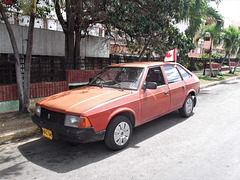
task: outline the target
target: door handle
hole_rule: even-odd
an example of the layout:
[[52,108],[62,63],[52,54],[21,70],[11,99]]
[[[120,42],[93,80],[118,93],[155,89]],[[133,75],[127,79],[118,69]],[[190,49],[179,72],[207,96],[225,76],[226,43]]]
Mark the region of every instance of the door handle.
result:
[[182,86],[182,87],[185,91],[186,87],[186,86]]
[[169,96],[169,95],[168,91],[166,91],[164,92],[165,96]]

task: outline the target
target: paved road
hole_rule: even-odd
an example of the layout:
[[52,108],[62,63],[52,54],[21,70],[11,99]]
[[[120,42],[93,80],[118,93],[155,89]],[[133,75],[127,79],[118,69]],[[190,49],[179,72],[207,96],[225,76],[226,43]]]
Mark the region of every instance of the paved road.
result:
[[44,138],[35,137],[24,141],[3,145],[0,146],[0,179],[85,179],[137,179],[190,180],[195,179],[204,180],[208,179],[225,180],[240,180],[240,174],[240,80],[236,80],[230,82],[202,90],[198,97],[198,103],[193,116],[187,119],[180,118],[177,111],[134,129],[134,133],[133,138],[128,148],[118,152],[113,152],[107,149],[103,142],[74,146],[61,142],[52,142]]

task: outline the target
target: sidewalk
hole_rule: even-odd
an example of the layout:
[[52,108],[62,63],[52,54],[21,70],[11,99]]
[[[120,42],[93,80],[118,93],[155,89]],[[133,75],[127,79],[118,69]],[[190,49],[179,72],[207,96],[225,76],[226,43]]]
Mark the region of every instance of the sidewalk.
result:
[[26,117],[19,115],[19,113],[15,111],[11,111],[7,112],[1,112],[0,115],[0,144],[13,140],[18,139],[24,138],[30,136],[32,136],[40,132],[38,128],[32,121],[30,115],[29,115]]
[[[32,122],[30,114],[26,117],[19,115],[19,113],[15,111],[10,111],[8,112],[4,112],[0,113],[0,144],[11,142],[13,140],[17,140],[36,135],[40,135],[40,131],[38,127]],[[216,81],[215,81],[201,85],[200,88],[202,89],[229,81],[237,79],[240,79],[240,76],[236,76],[234,77],[228,78],[224,80]]]

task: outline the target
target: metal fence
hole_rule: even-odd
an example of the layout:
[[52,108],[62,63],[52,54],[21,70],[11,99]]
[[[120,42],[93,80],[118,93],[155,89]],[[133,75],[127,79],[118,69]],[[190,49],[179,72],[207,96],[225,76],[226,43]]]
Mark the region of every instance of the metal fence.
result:
[[[33,57],[31,67],[31,83],[42,82],[47,82],[62,81],[66,80],[65,74],[65,70],[70,70],[74,69],[87,70],[101,69],[107,66],[112,64],[116,64],[124,62],[133,62],[138,61],[138,56],[110,55],[110,58],[90,58],[80,59],[76,61],[71,59],[67,59],[60,57]],[[16,84],[16,77],[14,61],[12,60],[5,60],[3,61],[0,56],[0,85],[12,84]],[[181,59],[180,63],[192,71],[197,70],[203,70],[206,66],[209,61],[208,59],[194,58],[190,58],[186,57]],[[151,58],[143,57],[141,61],[162,61],[163,58]],[[24,58],[21,58],[21,70],[23,76],[24,70]],[[211,61],[216,63],[220,63],[222,59],[215,59]],[[232,62],[236,62],[238,59],[231,59]],[[225,65],[227,62],[225,60]]]
[[0,85],[11,84],[15,83],[16,81],[15,67],[14,63],[5,62],[1,62],[3,63],[0,63]]
[[47,81],[51,82],[58,81],[64,81],[65,79],[65,67],[64,60],[60,58],[46,58],[34,57],[36,58],[32,58],[31,71],[31,82],[33,83]]

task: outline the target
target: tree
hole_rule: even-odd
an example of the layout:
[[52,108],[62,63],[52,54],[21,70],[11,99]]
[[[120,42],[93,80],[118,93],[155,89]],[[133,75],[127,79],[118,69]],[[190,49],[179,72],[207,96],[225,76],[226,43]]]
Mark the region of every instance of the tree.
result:
[[210,40],[209,58],[209,60],[211,76],[216,76],[213,71],[212,68],[212,59],[211,61],[212,55],[212,48],[215,47],[216,47],[216,45],[220,44],[221,40],[221,26],[217,26],[219,25],[216,23],[215,24],[203,26],[200,32],[198,38],[197,36],[196,41],[197,43],[199,39],[203,37],[204,38],[208,37]]
[[188,22],[189,24],[188,28],[186,30],[186,35],[191,37],[192,39],[195,35],[197,31],[198,32],[203,24],[207,21],[213,22],[217,23],[216,24],[217,29],[222,27],[224,22],[222,17],[215,9],[210,6],[209,5],[208,3],[212,1],[212,2],[216,2],[216,4],[218,4],[222,1],[220,0],[193,0],[195,1],[191,1],[190,4],[189,9],[188,7],[186,11],[185,8],[183,12],[184,14],[184,20]]
[[179,54],[179,58],[178,62],[181,63],[181,58],[185,56],[189,56],[187,55],[191,50],[195,49],[195,45],[192,42],[192,38],[186,36],[185,34],[181,33],[178,38],[177,45],[178,52]]
[[[106,16],[107,0],[101,0],[97,1],[93,0],[53,0],[55,6],[55,10],[59,21],[62,27],[63,31],[65,35],[65,57],[68,59],[74,59],[74,65],[80,57],[80,43],[81,39],[85,37],[88,33],[89,27],[93,26],[93,25],[98,23],[102,23]],[[65,19],[63,15],[65,13],[66,17]]]
[[[31,110],[29,110],[30,88],[30,80],[31,60],[32,52],[33,38],[34,24],[36,12],[36,0],[30,1],[32,0],[22,0],[20,3],[16,0],[2,0],[0,3],[0,11],[2,18],[4,21],[11,41],[14,54],[15,64],[16,78],[18,90],[19,102],[19,111],[22,113],[27,113]],[[27,47],[26,56],[24,63],[24,77],[22,78],[20,63],[20,56],[17,45],[15,36],[13,32],[12,28],[8,20],[7,11],[12,8],[14,12],[15,11],[22,11],[22,14],[25,14],[30,16],[30,20],[29,24],[28,33]]]
[[223,61],[228,57],[229,71],[229,73],[234,73],[234,71],[232,71],[230,57],[231,55],[235,54],[239,51],[240,41],[240,31],[234,27],[232,26],[228,27],[230,28],[224,29],[223,33],[224,31],[223,41],[224,45],[223,46],[226,53],[225,58]]
[[178,33],[176,28],[170,24],[173,18],[178,19],[176,9],[178,2],[174,1],[155,1],[151,0],[139,1],[114,1],[112,7],[108,11],[109,16],[105,22],[108,30],[116,29],[121,37],[125,38],[128,47],[133,48],[140,53],[139,61],[146,50],[152,51],[154,47],[153,44],[158,44],[158,49],[165,53],[166,47],[172,46],[171,45],[170,41],[174,41],[174,38]]
[[[159,1],[151,0],[137,1],[139,0],[130,1],[126,1],[114,0],[112,7],[108,10],[109,16],[106,23],[109,31],[113,28],[117,29],[119,35],[125,38],[128,47],[133,48],[139,51],[139,61],[146,50],[158,52],[160,55],[164,55],[169,49],[176,48],[179,44],[177,38],[180,36],[179,31],[176,27],[175,24],[182,21],[187,21],[191,23],[187,32],[188,38],[192,38],[190,35],[191,33],[195,35],[196,32],[202,22],[202,20],[206,15],[207,0],[184,0],[180,1],[170,0],[165,0]],[[201,20],[201,23],[196,23],[197,19]],[[195,18],[196,15],[199,18]],[[193,27],[194,22],[195,23],[194,28]]]

